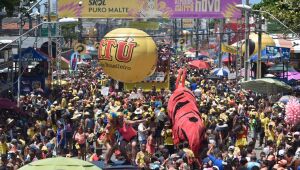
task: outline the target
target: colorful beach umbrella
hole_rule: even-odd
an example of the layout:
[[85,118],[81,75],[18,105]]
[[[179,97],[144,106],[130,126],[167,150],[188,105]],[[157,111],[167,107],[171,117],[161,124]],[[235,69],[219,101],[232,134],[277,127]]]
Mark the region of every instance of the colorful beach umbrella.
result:
[[213,74],[217,76],[228,76],[229,72],[229,70],[222,68],[216,68],[218,69],[214,69]]
[[209,69],[210,67],[210,65],[208,64],[209,63],[202,60],[192,60],[194,61],[190,61],[189,64],[189,65],[198,69]]

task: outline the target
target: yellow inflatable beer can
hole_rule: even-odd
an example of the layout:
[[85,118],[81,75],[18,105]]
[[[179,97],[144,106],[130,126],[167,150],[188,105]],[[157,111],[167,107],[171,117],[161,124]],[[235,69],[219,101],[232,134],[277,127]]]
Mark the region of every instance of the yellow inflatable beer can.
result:
[[[258,34],[254,33],[251,33],[249,36],[249,56],[250,56],[254,55],[258,53]],[[262,44],[261,48],[262,50],[266,48],[266,46],[274,46],[275,44],[274,40],[273,39],[270,35],[263,33],[262,36]],[[244,43],[242,49],[244,54],[245,51],[245,45]]]
[[99,44],[98,51],[98,57],[101,66],[106,74],[112,78],[121,82],[130,83],[140,82],[155,72],[158,57],[156,44],[152,38],[148,34],[143,31],[137,29],[127,28],[118,28],[106,34]]

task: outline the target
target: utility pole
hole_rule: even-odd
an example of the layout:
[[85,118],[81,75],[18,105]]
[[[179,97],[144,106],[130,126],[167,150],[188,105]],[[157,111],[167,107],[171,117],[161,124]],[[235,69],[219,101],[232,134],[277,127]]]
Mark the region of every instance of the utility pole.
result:
[[[18,71],[18,83],[17,100],[17,107],[20,107],[20,101],[21,81],[22,72],[21,71],[21,66],[22,62],[21,64],[22,53],[21,55],[22,49],[22,38],[21,36],[18,42]],[[19,14],[20,21],[19,26],[19,35],[20,37],[23,33],[23,14],[21,10],[20,10],[23,5],[23,0],[20,1]]]
[[220,39],[219,44],[219,53],[218,58],[219,62],[218,63],[218,67],[221,68],[222,66],[222,47],[223,39],[224,31],[224,27],[225,19],[221,19],[220,21],[219,30],[219,35]]
[[[37,24],[38,26],[41,22],[41,16],[40,14],[38,18],[37,16]],[[38,28],[38,35],[40,38],[41,34],[41,28]],[[38,11],[39,15],[41,12],[41,8],[40,7],[42,6],[38,6],[37,10],[38,8]]]
[[[237,49],[236,58],[235,65],[236,69],[235,67],[236,71],[236,79],[238,80],[239,75],[239,71],[241,67],[242,63],[241,65],[241,55],[242,53],[240,52],[242,47],[242,43],[240,42],[241,38],[241,36],[239,32],[237,36],[238,37],[237,42]],[[241,30],[242,26],[241,25],[241,19],[242,18],[238,19],[237,23],[237,27],[238,29],[236,30]]]
[[82,18],[78,18],[79,23],[78,28],[79,29],[78,42],[81,43],[83,42],[82,31],[83,27],[82,26]]
[[[181,17],[180,24],[180,28],[181,26],[180,31],[181,29],[180,33],[181,31],[181,39],[185,38],[184,37],[183,30],[183,20]],[[181,52],[183,52],[183,44],[181,44]]]
[[[245,10],[245,49],[246,47],[244,58],[244,64],[245,62],[244,66],[245,72],[244,80],[247,81],[248,79],[248,74],[249,60],[248,62],[249,56],[249,16],[250,18],[249,13],[249,11],[247,10]],[[249,0],[246,0],[246,5],[249,5]]]
[[[37,43],[39,35],[40,37],[39,30],[41,29],[37,28],[36,28],[34,32],[35,39],[34,46],[35,50],[37,47]],[[37,5],[38,13],[39,14],[35,15],[36,23],[36,25],[39,25],[40,17],[40,5]]]
[[52,60],[53,56],[52,58],[52,44],[51,33],[52,35],[51,30],[51,25],[50,21],[51,22],[50,7],[51,0],[48,0],[47,5],[47,16],[48,14],[47,19],[49,23],[48,26],[48,55],[51,60]]
[[173,29],[174,35],[174,39],[176,54],[177,52],[178,38],[177,33],[177,19],[174,19],[174,31]]
[[199,20],[197,17],[196,22],[196,26],[195,24],[196,30],[196,57],[198,57],[199,51]]
[[46,5],[45,6],[47,10],[47,19],[49,23],[48,26],[47,30],[48,34],[47,33],[48,37],[48,56],[50,60],[50,72],[52,79],[51,77],[51,82],[53,81],[53,77],[52,73],[53,75],[54,65],[54,60],[52,52],[52,40],[51,35],[52,37],[51,28],[51,24],[50,7],[51,0],[48,0]]
[[257,29],[258,35],[258,55],[257,64],[256,79],[260,79],[262,77],[261,73],[262,75],[261,70],[261,52],[262,48],[261,50],[262,46],[262,18],[260,12],[258,15],[258,31]]

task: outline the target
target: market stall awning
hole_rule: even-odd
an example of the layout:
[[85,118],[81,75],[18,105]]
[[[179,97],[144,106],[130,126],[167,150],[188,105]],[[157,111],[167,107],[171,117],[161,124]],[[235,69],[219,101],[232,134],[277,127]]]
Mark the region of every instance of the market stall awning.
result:
[[[48,61],[48,60],[47,56],[38,51],[31,47],[27,47],[29,48],[23,50],[21,53],[21,61],[30,61],[35,62]],[[19,54],[15,55],[14,55],[13,59],[14,61],[18,61],[19,57]]]
[[281,64],[278,64],[274,65],[268,69],[268,71],[273,72],[281,72],[285,71],[292,72],[296,72],[296,71],[293,66],[288,65],[288,67],[285,63],[284,66],[281,62]]
[[279,93],[288,92],[292,90],[291,86],[290,86],[283,82],[275,79],[267,78],[261,78],[263,79],[259,79],[247,81],[241,83],[243,89],[247,90],[251,90],[258,93],[272,95],[270,94],[275,94]]
[[281,47],[289,48],[291,49],[291,53],[300,53],[300,40],[296,40],[280,39],[274,39],[274,41],[276,45],[276,46]]

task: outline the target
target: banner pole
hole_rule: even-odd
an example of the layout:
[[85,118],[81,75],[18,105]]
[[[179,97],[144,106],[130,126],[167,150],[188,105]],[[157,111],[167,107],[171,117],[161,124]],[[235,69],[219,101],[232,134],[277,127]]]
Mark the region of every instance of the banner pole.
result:
[[199,53],[199,32],[198,34],[199,30],[199,20],[197,17],[196,22],[196,57],[198,57]]

